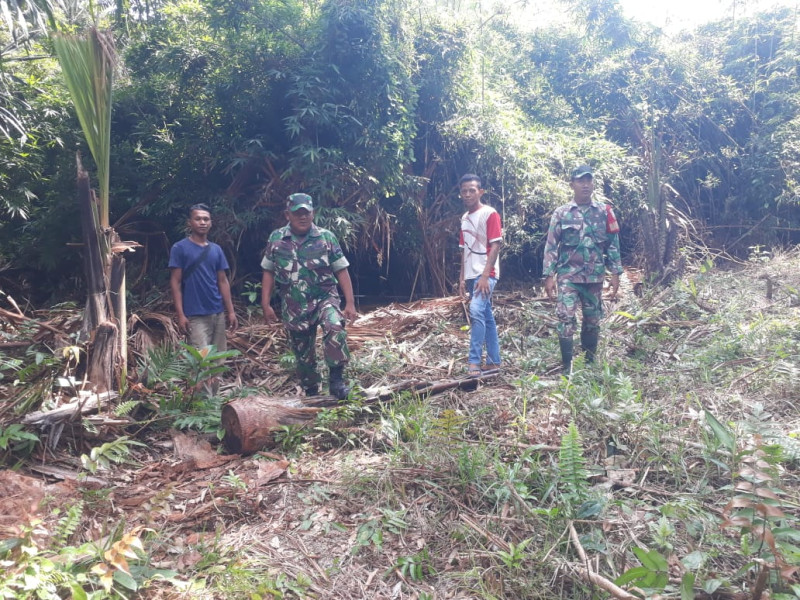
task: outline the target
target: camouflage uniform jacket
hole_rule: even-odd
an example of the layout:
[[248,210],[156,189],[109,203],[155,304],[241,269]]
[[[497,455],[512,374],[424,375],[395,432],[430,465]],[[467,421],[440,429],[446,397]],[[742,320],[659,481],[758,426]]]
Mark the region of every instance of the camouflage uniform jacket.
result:
[[300,240],[291,234],[290,227],[287,225],[272,232],[268,240],[261,264],[261,268],[274,274],[276,287],[281,299],[281,309],[282,319],[288,330],[303,331],[314,325],[320,308],[329,303],[340,309],[340,302],[335,273],[349,266],[336,237],[332,232],[314,225],[304,239]]
[[623,270],[621,263],[618,233],[607,232],[608,209],[606,204],[594,200],[588,205],[581,207],[573,201],[568,204],[562,205],[554,211],[550,222],[544,254],[543,276],[558,275],[559,280],[577,283],[593,283],[602,282],[607,268],[612,273],[621,274]]

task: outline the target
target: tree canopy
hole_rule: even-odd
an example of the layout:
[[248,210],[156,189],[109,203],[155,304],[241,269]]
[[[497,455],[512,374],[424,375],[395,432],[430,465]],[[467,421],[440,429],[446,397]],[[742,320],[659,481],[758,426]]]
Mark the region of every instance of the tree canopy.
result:
[[657,271],[675,257],[675,224],[691,222],[706,244],[744,255],[751,246],[796,243],[800,176],[797,15],[788,8],[723,20],[674,36],[625,18],[616,0],[563,0],[566,20],[526,25],[515,5],[388,0],[334,0],[306,2],[190,0],[62,5],[52,0],[35,11],[7,11],[0,89],[0,255],[6,280],[35,300],[63,299],[80,287],[78,252],[65,245],[78,240],[74,202],[73,151],[85,145],[53,57],[53,31],[83,29],[93,20],[112,32],[120,56],[111,124],[110,224],[145,247],[129,265],[134,292],[144,299],[155,288],[164,288],[166,249],[180,236],[187,206],[202,201],[214,207],[215,235],[233,265],[235,286],[257,275],[259,252],[270,229],[282,223],[282,204],[289,192],[306,191],[318,200],[318,221],[340,235],[354,259],[357,288],[369,294],[446,294],[456,278],[457,177],[466,172],[479,172],[505,222],[507,273],[522,279],[539,276],[543,232],[551,210],[568,198],[567,173],[577,162],[590,162],[599,173],[599,193],[618,209],[627,261]]

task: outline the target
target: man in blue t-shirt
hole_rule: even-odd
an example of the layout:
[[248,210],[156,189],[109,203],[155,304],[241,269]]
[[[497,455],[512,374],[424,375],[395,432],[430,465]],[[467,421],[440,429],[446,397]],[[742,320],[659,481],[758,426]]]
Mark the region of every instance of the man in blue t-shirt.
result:
[[190,344],[198,348],[214,345],[219,352],[227,350],[225,325],[234,330],[238,324],[231,297],[230,286],[226,272],[229,266],[220,246],[206,239],[212,223],[209,207],[204,204],[196,204],[190,208],[187,224],[190,231],[190,235],[172,246],[168,265],[171,270],[170,285],[180,331],[188,334]]

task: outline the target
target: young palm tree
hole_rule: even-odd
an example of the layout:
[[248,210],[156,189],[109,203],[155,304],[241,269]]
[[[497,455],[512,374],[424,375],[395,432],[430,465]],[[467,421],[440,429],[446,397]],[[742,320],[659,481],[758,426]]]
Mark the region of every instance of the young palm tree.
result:
[[111,389],[126,373],[126,351],[125,262],[120,253],[123,249],[132,248],[131,244],[121,244],[109,221],[109,191],[110,137],[113,77],[116,58],[112,34],[92,27],[82,35],[59,33],[53,35],[54,47],[88,145],[96,164],[99,182],[99,203],[95,203],[79,158],[78,177],[85,249],[88,296],[84,331],[94,342],[88,368],[89,379],[100,389]]

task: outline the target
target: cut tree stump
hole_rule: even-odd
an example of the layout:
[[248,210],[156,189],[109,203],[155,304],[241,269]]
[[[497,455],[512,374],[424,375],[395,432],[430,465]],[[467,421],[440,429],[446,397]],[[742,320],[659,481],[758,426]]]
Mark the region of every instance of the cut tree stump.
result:
[[94,392],[108,392],[115,379],[115,374],[119,359],[118,335],[119,331],[116,324],[110,321],[106,321],[101,323],[96,327],[92,343],[87,375],[88,380],[94,384]]
[[[309,426],[313,424],[317,414],[324,409],[342,404],[334,396],[318,396],[305,398],[291,397],[274,397],[254,395],[232,401],[222,408],[222,424],[225,431],[224,443],[229,452],[240,454],[250,454],[275,444],[274,435],[282,426],[291,425]],[[430,396],[452,389],[471,391],[477,389],[480,383],[497,375],[499,370],[486,371],[479,377],[468,377],[430,382],[415,380],[402,382],[388,386],[380,386],[363,390],[362,404],[371,404],[390,401],[400,393],[407,392],[417,396]]]

